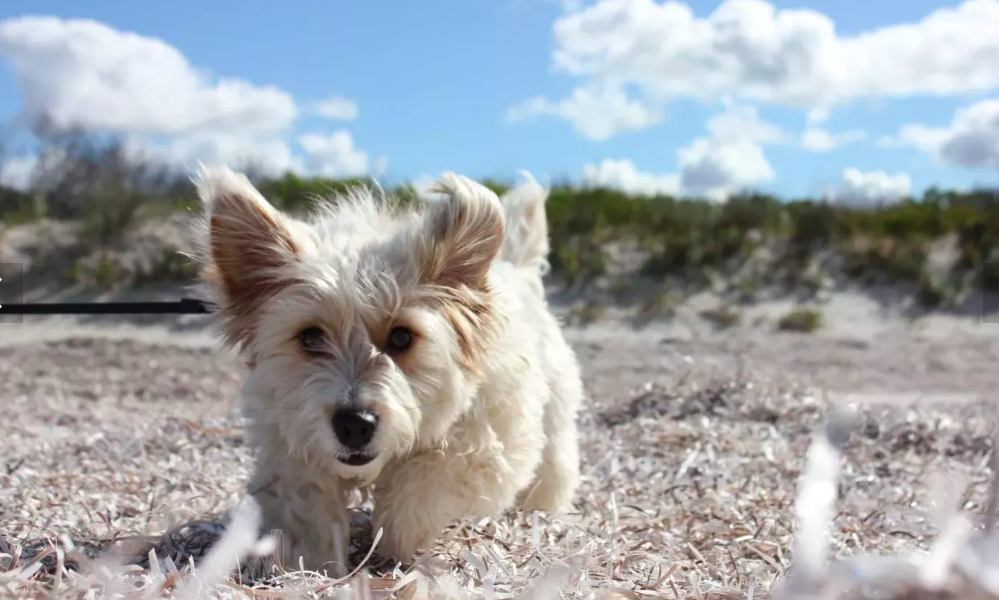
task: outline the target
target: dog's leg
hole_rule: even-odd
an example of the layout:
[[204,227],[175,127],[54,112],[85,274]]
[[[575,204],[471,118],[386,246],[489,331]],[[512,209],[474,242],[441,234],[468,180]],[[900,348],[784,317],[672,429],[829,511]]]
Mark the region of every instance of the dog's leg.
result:
[[531,485],[519,494],[518,504],[528,511],[540,510],[550,512],[562,512],[569,510],[579,482],[579,455],[577,434],[576,413],[569,402],[555,400],[545,408],[544,427],[547,440],[544,450],[542,462],[536,471],[535,478]]
[[375,486],[374,529],[383,528],[383,536],[378,549],[379,555],[408,564],[419,549],[429,547],[449,523],[470,514],[484,516],[496,514],[514,505],[517,491],[516,474],[501,454],[481,451],[463,455],[451,446],[442,454],[431,454],[413,457],[378,481]]
[[325,571],[331,576],[340,577],[347,575],[349,547],[350,523],[347,511],[348,496],[338,480],[319,480],[290,465],[259,467],[247,488],[261,506],[264,531],[279,530],[280,555],[285,568],[295,570],[302,566],[306,569],[320,572]]
[[550,347],[552,358],[549,363],[549,384],[553,394],[544,411],[543,426],[546,441],[541,464],[536,470],[533,482],[518,495],[518,505],[529,511],[563,512],[569,510],[578,486],[580,464],[577,428],[577,416],[584,394],[579,368],[568,347],[560,340]]

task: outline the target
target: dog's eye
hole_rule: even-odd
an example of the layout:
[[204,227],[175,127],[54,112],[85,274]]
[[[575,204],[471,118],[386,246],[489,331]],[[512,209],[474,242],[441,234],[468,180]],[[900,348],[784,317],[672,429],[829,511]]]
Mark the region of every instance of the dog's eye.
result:
[[387,350],[394,352],[403,352],[409,349],[413,341],[413,335],[412,331],[404,327],[396,327],[390,331],[387,342]]
[[299,343],[302,349],[309,353],[316,354],[324,352],[325,343],[325,334],[322,329],[315,327],[308,327],[300,332],[298,337]]

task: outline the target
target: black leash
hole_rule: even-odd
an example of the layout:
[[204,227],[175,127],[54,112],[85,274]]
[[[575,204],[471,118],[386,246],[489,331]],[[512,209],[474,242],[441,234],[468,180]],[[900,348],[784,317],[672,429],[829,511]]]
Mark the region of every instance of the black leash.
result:
[[195,314],[209,314],[213,311],[211,305],[201,300],[188,298],[177,301],[145,302],[70,303],[13,303],[0,305],[0,315],[6,314],[29,315],[105,315],[148,314],[176,315]]

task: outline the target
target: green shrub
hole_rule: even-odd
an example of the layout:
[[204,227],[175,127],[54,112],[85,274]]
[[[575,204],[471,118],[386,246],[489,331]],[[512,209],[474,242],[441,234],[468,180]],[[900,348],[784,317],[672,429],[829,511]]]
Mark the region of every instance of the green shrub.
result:
[[788,313],[778,320],[777,328],[782,331],[789,331],[807,333],[814,332],[822,327],[824,319],[821,312],[811,309],[797,309]]
[[90,260],[79,258],[73,261],[65,271],[65,277],[71,282],[78,285],[91,286],[104,289],[114,287],[126,281],[126,274],[111,256],[103,255]]
[[33,194],[0,186],[0,221],[9,225],[21,224],[45,217],[45,209],[44,196],[40,194]]
[[282,177],[274,179],[264,179],[256,183],[262,195],[277,208],[291,212],[307,212],[319,202],[326,201],[337,195],[346,193],[352,190],[364,187],[373,187],[373,182],[367,179],[357,178],[338,180],[323,177],[305,178],[289,173]]
[[671,292],[662,292],[646,300],[640,304],[636,312],[636,317],[646,321],[658,319],[669,318],[675,315],[677,309],[684,299],[678,294]]
[[882,281],[892,283],[918,281],[922,274],[926,263],[927,253],[926,245],[912,242],[902,239],[886,237],[873,240],[858,239],[843,248],[844,256],[844,272],[849,276],[870,283]]
[[105,257],[96,264],[92,272],[93,281],[96,286],[104,288],[111,287],[115,284],[121,282],[121,270],[118,264],[110,257]]
[[[776,265],[758,274],[742,295],[750,299],[753,289],[780,280],[796,286],[808,285],[808,273],[819,252],[835,251],[847,276],[866,282],[907,282],[919,285],[930,302],[938,292],[953,293],[922,280],[929,242],[949,234],[957,239],[959,259],[951,280],[962,281],[972,274],[987,288],[999,288],[999,198],[993,190],[962,192],[929,189],[922,198],[875,208],[856,208],[807,199],[782,200],[762,194],[739,194],[722,203],[657,195],[636,196],[605,188],[576,188],[563,183],[553,187],[546,205],[551,248],[552,276],[574,284],[607,274],[610,269],[607,247],[615,241],[645,252],[641,273],[658,278],[677,275],[694,276],[704,285],[706,271],[730,272],[763,243],[776,254]],[[84,236],[81,252],[115,245],[138,218],[159,218],[171,211],[197,209],[197,201],[187,173],[177,173],[134,160],[115,140],[65,136],[42,140],[45,167],[33,176],[34,189],[27,193],[0,187],[0,219],[9,225],[43,217],[82,221]],[[367,178],[339,179],[302,177],[291,173],[276,177],[253,177],[262,194],[281,209],[297,213],[313,206],[317,201],[361,187],[378,187]],[[408,183],[389,190],[403,204],[418,200],[415,189]],[[179,267],[165,263],[152,269],[150,277],[179,272]],[[483,183],[501,195],[509,189],[509,183],[487,179]]]
[[587,326],[592,324],[601,320],[606,312],[606,308],[601,304],[594,302],[588,302],[573,307],[568,311],[567,319],[570,324],[576,325]]
[[789,249],[795,259],[802,261],[817,250],[828,246],[841,236],[842,221],[849,218],[849,212],[842,212],[832,205],[824,202],[802,201],[789,204],[787,208],[790,222]]
[[741,314],[737,311],[727,306],[723,305],[712,309],[706,309],[700,313],[702,317],[712,323],[716,328],[723,329],[729,328],[738,325],[741,320]]
[[606,272],[607,264],[607,259],[605,251],[602,245],[591,240],[586,240],[584,236],[576,236],[553,247],[549,260],[552,270],[563,276],[571,283],[582,282],[602,275]]
[[971,272],[976,285],[980,286],[981,290],[992,292],[999,291],[999,245],[992,248],[990,252],[973,265],[970,272]]
[[134,285],[154,284],[172,282],[184,282],[193,281],[197,275],[197,269],[193,261],[176,250],[168,250],[150,265],[134,274],[133,281]]

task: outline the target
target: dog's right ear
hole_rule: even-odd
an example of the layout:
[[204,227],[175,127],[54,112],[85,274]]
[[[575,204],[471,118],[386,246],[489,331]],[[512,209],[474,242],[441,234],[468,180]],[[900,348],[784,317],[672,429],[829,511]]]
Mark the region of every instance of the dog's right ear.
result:
[[290,282],[291,274],[287,268],[301,252],[291,233],[291,220],[273,207],[245,176],[223,167],[202,169],[195,181],[205,214],[199,242],[201,274],[200,279],[211,288],[210,292],[222,312],[225,336],[230,344],[246,343],[252,335],[255,313],[266,300]]
[[428,247],[424,252],[424,279],[429,282],[450,287],[466,287],[483,292],[487,286],[487,273],[503,242],[504,220],[501,206],[496,194],[484,186],[470,179],[446,172],[428,191],[444,197],[433,204],[429,216]]
[[428,191],[444,197],[432,203],[426,217],[426,230],[420,252],[423,283],[431,285],[441,292],[441,309],[454,331],[465,366],[474,372],[477,368],[477,357],[483,350],[494,329],[495,317],[492,307],[488,273],[503,243],[504,221],[501,204],[495,193],[473,180],[446,172]]

